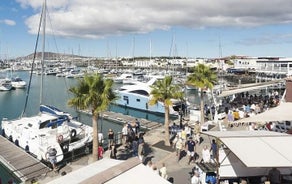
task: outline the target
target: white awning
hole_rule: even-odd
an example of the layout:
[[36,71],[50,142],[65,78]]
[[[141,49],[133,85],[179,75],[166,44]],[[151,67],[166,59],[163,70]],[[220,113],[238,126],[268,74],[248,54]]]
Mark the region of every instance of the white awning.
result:
[[292,103],[290,102],[281,102],[279,106],[272,108],[266,111],[256,115],[246,118],[240,119],[234,122],[261,122],[280,121],[291,121],[292,119]]
[[245,84],[240,85],[236,88],[230,89],[223,91],[219,96],[218,94],[218,98],[220,98],[233,95],[236,94],[248,91],[256,90],[264,88],[278,84],[283,82],[283,80],[281,79],[277,80],[273,80],[273,81],[259,83]]
[[[66,175],[49,182],[49,184],[61,184],[65,183],[78,184],[88,183],[101,184],[99,183],[108,184],[118,184],[133,183],[146,184],[153,183],[166,184],[170,184],[170,182],[164,179],[151,169],[141,163],[139,159],[134,157],[127,160],[120,160],[105,158],[102,159],[93,163],[71,172]],[[141,178],[142,174],[143,176],[142,180]]]
[[254,167],[265,168],[278,167],[292,168],[292,147],[288,145],[292,142],[292,136],[288,134],[280,133],[269,131],[226,131],[222,132],[216,131],[203,132],[203,133],[217,138],[235,155],[247,168],[256,168]]

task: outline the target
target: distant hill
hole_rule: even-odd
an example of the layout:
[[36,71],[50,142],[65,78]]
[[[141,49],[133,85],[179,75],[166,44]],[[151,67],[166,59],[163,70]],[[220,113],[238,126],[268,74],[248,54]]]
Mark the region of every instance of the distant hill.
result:
[[[79,59],[90,58],[88,57],[75,55],[69,54],[65,54],[49,52],[45,52],[44,55],[44,56],[46,59],[47,60],[72,60],[73,58],[75,59]],[[34,57],[34,53],[31,54],[26,56],[16,58],[16,60],[32,60]],[[42,52],[37,52],[35,56],[36,58],[36,59],[40,60],[42,57]]]

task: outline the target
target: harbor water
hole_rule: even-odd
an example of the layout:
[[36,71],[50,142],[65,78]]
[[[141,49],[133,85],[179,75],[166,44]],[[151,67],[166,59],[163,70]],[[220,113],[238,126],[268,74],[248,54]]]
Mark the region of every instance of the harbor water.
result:
[[[64,111],[69,112],[74,116],[78,117],[80,121],[86,124],[91,125],[91,116],[82,113],[78,113],[75,109],[70,107],[67,105],[68,99],[73,97],[68,91],[69,88],[77,83],[77,79],[68,79],[68,78],[52,76],[48,75],[49,76],[43,76],[43,87],[42,104],[48,104],[56,107]],[[4,91],[0,92],[0,120],[2,121],[3,118],[11,119],[15,119],[20,117],[23,111],[25,102],[25,98],[27,94],[28,87],[24,89],[17,89],[9,91]],[[40,94],[41,76],[39,75],[33,74],[29,95],[29,98],[27,108],[23,116],[29,116],[36,115],[39,111],[40,98]],[[127,108],[112,105],[109,107],[109,111],[117,112],[132,116],[134,121],[134,118],[140,118],[147,119],[151,121],[163,123],[164,121],[164,116],[162,115],[151,114]],[[104,119],[100,119],[99,122],[100,130],[106,135],[107,130],[110,128],[116,132],[120,132],[122,128],[122,125],[111,122]],[[4,72],[0,73],[0,76],[12,76],[10,75],[21,77],[28,85],[30,73],[26,71],[18,71],[20,72],[9,73]],[[3,183],[7,183],[10,178],[18,179],[13,176],[13,173],[5,168],[0,164],[0,175]],[[115,86],[116,88],[120,86]],[[0,124],[1,127],[1,121]]]

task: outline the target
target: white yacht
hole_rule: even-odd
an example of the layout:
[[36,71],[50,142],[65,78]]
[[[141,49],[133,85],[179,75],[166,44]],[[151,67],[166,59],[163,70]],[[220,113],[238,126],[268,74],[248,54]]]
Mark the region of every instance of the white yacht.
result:
[[14,88],[25,88],[27,84],[25,83],[27,82],[23,81],[20,77],[16,77],[11,79],[11,83]]
[[92,127],[81,123],[73,119],[71,115],[67,113],[61,111],[56,108],[50,106],[44,105],[40,105],[40,113],[37,115],[29,117],[23,117],[18,119],[12,120],[8,120],[4,118],[2,121],[2,135],[6,137],[17,145],[38,158],[40,160],[46,160],[46,154],[49,148],[54,147],[57,151],[57,162],[62,161],[65,153],[73,151],[79,148],[84,147],[88,144],[92,142]]
[[8,91],[12,89],[12,84],[10,79],[6,78],[0,78],[0,91]]
[[130,84],[135,84],[137,80],[138,81],[142,81],[140,80],[144,77],[143,76],[142,74],[124,73],[122,73],[121,75],[115,78],[113,78],[114,82],[116,83],[125,84],[123,85]]
[[[148,104],[150,99],[151,86],[156,80],[160,80],[164,78],[163,77],[159,77],[155,76],[157,77],[153,77],[146,83],[137,81],[134,83],[130,85],[124,85],[115,91],[118,97],[118,99],[114,102],[118,105],[131,108],[148,112],[156,113],[160,113],[164,114],[165,110],[163,102],[159,102],[158,104],[152,106]],[[170,109],[170,115],[178,115],[179,110],[182,106],[183,104],[178,100],[173,100],[173,105]]]

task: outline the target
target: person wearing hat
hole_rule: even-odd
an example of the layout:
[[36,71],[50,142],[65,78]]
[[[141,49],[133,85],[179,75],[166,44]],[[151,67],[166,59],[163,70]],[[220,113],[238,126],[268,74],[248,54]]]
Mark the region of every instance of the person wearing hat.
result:
[[189,136],[189,138],[185,145],[187,151],[187,155],[189,156],[188,166],[190,163],[194,158],[195,152],[195,148],[196,144],[194,140],[193,142],[192,136]]

